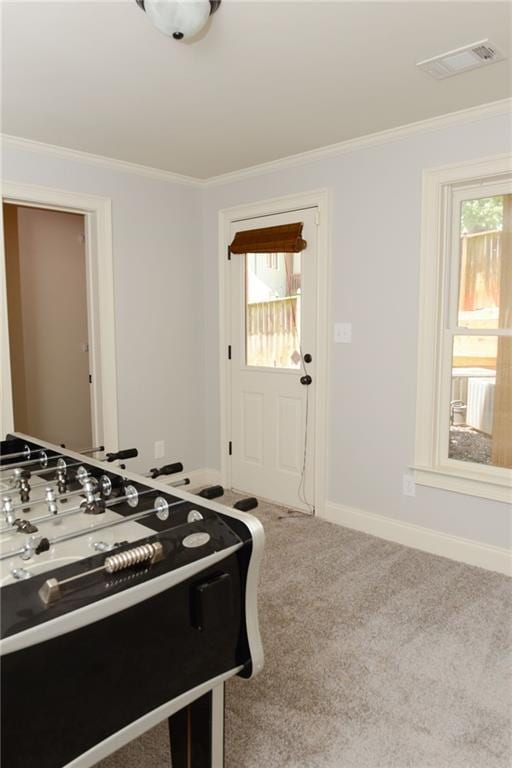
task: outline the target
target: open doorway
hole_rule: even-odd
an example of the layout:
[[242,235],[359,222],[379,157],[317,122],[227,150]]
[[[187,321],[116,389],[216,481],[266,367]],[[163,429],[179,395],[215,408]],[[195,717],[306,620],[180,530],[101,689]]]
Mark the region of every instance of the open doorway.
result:
[[85,243],[85,218],[83,214],[3,203],[7,302],[14,424],[14,430],[54,443],[65,443],[69,448],[84,449],[92,446],[93,440],[89,327],[87,271]]

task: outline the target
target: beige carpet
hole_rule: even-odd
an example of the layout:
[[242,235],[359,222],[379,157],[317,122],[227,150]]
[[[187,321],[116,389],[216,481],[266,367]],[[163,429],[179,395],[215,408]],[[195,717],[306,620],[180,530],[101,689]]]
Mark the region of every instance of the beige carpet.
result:
[[[503,576],[433,556],[301,515],[289,515],[278,507],[262,504],[257,512],[266,528],[267,544],[260,591],[260,615],[266,658],[265,670],[251,681],[234,680],[227,684],[226,768],[509,768],[512,763],[511,726],[512,689],[511,666],[511,580]],[[162,724],[99,764],[103,768],[170,768],[166,723]]]

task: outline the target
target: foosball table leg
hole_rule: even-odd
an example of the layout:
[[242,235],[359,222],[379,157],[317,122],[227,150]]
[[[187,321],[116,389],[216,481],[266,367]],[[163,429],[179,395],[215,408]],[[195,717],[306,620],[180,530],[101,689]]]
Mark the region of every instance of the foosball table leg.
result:
[[199,698],[169,718],[169,729],[171,749],[171,768],[223,768],[224,764],[224,684],[221,684],[208,693]]

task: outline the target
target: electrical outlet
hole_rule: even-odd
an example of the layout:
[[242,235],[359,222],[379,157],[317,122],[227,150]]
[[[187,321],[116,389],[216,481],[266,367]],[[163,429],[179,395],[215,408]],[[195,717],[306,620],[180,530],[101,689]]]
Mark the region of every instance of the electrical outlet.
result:
[[415,497],[416,493],[416,486],[414,476],[409,474],[403,474],[403,495]]
[[159,458],[163,458],[165,454],[165,444],[163,440],[159,440],[161,441],[156,441],[154,444],[154,457],[158,459]]
[[335,323],[334,328],[334,339],[335,343],[352,343],[352,323]]

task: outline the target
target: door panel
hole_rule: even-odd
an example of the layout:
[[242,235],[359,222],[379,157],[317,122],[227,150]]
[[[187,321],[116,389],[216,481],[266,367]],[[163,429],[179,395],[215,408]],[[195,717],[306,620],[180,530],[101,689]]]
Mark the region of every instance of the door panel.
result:
[[277,425],[277,438],[278,442],[277,451],[277,469],[299,473],[301,469],[299,456],[300,452],[301,438],[303,435],[302,412],[302,402],[301,398],[295,398],[278,396],[277,401],[278,414]]
[[263,431],[264,405],[264,397],[262,393],[248,392],[242,392],[242,441],[244,460],[252,463],[263,464]]
[[[316,306],[316,208],[234,223],[232,227],[232,238],[237,231],[302,221],[307,248],[299,254],[254,254],[232,255],[230,265],[231,334],[232,349],[231,365],[231,483],[234,488],[299,509],[311,509],[314,503],[314,439],[315,334]],[[302,385],[300,379],[307,372],[314,381],[309,387]],[[307,353],[312,354],[312,362],[306,365],[302,357]],[[310,439],[306,440],[306,415]]]

